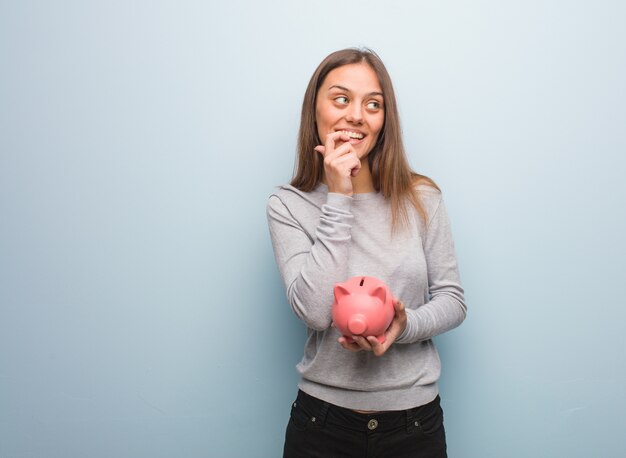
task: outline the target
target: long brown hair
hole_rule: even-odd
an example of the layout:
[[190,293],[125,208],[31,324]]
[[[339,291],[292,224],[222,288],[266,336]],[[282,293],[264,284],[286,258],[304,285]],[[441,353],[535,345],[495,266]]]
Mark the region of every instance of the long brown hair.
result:
[[415,208],[426,224],[427,214],[416,188],[417,184],[425,184],[437,189],[437,185],[430,179],[411,170],[407,160],[402,138],[398,110],[394,91],[390,77],[380,57],[373,51],[367,48],[349,48],[334,52],[325,58],[316,69],[308,84],[303,101],[297,149],[297,161],[291,185],[305,192],[311,191],[321,182],[323,175],[323,158],[314,151],[315,146],[322,144],[318,134],[316,122],[316,100],[318,91],[329,72],[336,68],[349,64],[364,63],[370,66],[377,76],[382,89],[384,100],[384,123],[376,143],[368,155],[368,160],[375,190],[381,192],[384,197],[390,200],[392,216],[392,227],[405,226],[408,222],[407,201]]

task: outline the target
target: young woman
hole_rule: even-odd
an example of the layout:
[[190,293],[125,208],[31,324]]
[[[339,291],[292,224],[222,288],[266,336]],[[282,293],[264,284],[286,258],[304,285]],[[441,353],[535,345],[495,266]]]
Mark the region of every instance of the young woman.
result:
[[[372,50],[346,49],[330,54],[317,68],[308,85],[303,102],[295,176],[289,185],[281,186],[269,199],[267,211],[274,252],[292,310],[307,325],[308,334],[302,359],[297,368],[302,378],[286,432],[284,458],[319,457],[446,457],[446,442],[437,384],[440,373],[440,361],[432,338],[459,325],[467,314],[447,215],[438,187],[428,178],[411,171],[403,148],[397,107],[391,80],[380,58]],[[395,298],[395,316],[381,344],[374,336],[354,336],[350,342],[330,324],[334,285],[355,276],[373,276],[385,282]]]

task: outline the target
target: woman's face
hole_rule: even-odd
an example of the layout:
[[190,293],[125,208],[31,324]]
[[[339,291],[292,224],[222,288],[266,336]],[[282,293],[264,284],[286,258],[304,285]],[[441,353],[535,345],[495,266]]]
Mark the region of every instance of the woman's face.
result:
[[369,65],[361,63],[338,67],[329,72],[319,89],[316,101],[316,119],[319,138],[323,142],[328,134],[337,131],[345,131],[350,137],[350,141],[360,159],[365,158],[375,145],[384,122],[384,100],[381,87],[375,72]]

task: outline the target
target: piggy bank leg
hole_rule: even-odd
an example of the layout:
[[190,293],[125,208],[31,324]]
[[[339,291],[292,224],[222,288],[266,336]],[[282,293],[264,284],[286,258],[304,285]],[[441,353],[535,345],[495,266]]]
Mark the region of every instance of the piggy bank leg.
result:
[[386,340],[386,338],[384,334],[380,334],[382,335],[376,336],[376,337],[380,344],[384,343]]

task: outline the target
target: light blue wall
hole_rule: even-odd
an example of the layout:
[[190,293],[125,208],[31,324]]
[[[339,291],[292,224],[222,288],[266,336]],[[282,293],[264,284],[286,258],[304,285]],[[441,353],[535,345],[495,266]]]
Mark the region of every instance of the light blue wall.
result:
[[295,364],[300,356],[304,330],[289,310],[273,259],[265,219],[265,202],[273,187],[291,176],[299,109],[305,85],[318,62],[331,50],[364,44],[375,49],[387,64],[396,85],[411,164],[441,184],[449,207],[470,311],[467,321],[457,330],[437,339],[444,363],[442,389],[451,458],[626,457],[626,359],[624,355],[626,224],[626,59],[625,4],[618,0],[341,1],[116,2],[1,2],[0,11],[0,458],[279,457],[290,402],[296,391]]

